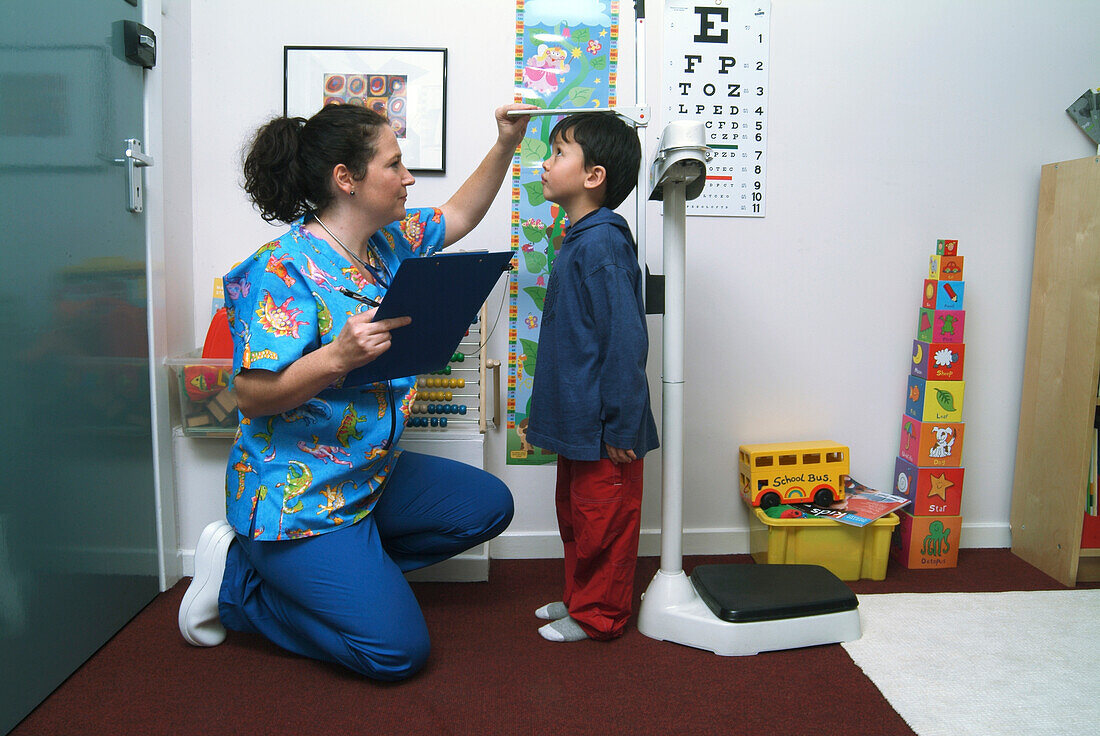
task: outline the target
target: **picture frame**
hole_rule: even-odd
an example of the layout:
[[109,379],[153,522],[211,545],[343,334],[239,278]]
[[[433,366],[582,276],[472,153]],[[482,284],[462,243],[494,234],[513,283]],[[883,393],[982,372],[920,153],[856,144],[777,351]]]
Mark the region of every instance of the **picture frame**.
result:
[[446,173],[446,86],[447,48],[409,48],[318,46],[284,46],[284,115],[309,118],[326,104],[337,102],[365,105],[387,116],[397,136],[405,166],[412,172]]

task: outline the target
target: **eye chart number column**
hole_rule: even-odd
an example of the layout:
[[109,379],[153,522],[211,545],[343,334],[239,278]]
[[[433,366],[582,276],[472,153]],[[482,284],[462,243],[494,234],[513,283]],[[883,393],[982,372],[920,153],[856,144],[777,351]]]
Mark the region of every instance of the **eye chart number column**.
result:
[[709,164],[706,184],[700,197],[687,203],[687,214],[703,215],[761,217],[765,216],[770,2],[735,0],[668,0],[665,11],[662,75],[662,106],[664,123],[679,119],[701,120],[705,125],[707,143],[714,155]]

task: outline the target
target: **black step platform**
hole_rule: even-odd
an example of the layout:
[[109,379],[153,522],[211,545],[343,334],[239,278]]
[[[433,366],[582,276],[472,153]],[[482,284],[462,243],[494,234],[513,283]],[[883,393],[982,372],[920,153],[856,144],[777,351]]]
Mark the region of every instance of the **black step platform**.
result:
[[723,565],[699,565],[692,571],[691,580],[700,597],[719,619],[730,622],[755,622],[842,612],[856,609],[858,605],[856,596],[847,585],[824,567],[812,565],[727,564]]

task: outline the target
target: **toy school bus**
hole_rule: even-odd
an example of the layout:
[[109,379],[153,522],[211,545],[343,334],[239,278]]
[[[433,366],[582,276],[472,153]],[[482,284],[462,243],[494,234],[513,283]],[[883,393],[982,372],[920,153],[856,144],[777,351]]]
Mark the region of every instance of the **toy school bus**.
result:
[[845,497],[841,477],[849,473],[849,448],[832,442],[812,441],[804,442],[742,445],[739,450],[740,492],[749,505],[767,509],[782,503],[814,503],[821,506],[828,506]]

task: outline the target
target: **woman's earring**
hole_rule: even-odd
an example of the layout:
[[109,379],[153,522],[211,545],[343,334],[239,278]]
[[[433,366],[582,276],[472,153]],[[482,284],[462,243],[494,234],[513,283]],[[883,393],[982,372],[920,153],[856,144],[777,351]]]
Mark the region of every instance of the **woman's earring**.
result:
[[355,195],[355,191],[353,188],[350,192],[350,195],[353,196]]

